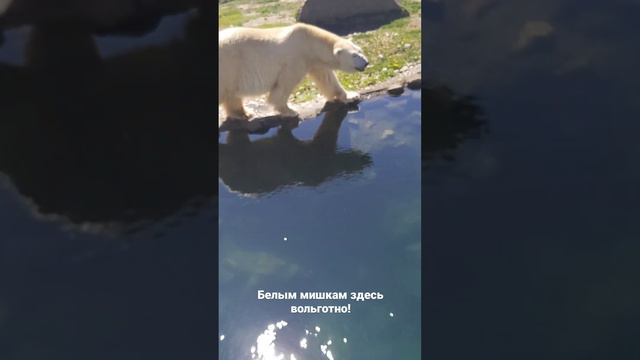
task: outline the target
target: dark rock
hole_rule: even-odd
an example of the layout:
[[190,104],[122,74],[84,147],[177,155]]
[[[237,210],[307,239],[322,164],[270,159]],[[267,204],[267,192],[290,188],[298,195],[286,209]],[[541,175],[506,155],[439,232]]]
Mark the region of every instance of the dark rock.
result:
[[348,111],[356,111],[360,110],[358,105],[360,101],[360,99],[356,99],[356,100],[346,103],[337,102],[337,101],[326,102],[320,112],[322,113],[325,112],[337,111],[338,110],[345,109]]
[[277,115],[272,115],[263,117],[246,120],[234,119],[230,118],[226,120],[220,125],[219,130],[220,133],[230,131],[244,131],[253,134],[265,134],[271,129],[277,127],[283,127],[291,129],[297,127],[300,121],[300,117],[284,117]]
[[404,86],[401,84],[397,84],[399,85],[394,85],[390,87],[387,89],[387,93],[393,96],[399,96],[404,93]]
[[416,78],[418,79],[410,80],[412,81],[408,82],[407,87],[412,90],[418,90],[422,88],[422,82],[421,78]]

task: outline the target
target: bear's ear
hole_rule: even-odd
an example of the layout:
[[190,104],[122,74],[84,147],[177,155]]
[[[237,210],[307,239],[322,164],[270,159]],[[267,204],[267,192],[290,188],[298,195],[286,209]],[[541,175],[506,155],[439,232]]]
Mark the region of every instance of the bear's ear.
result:
[[347,50],[342,47],[338,47],[340,46],[334,48],[334,55],[337,56],[341,55],[344,51],[346,51]]

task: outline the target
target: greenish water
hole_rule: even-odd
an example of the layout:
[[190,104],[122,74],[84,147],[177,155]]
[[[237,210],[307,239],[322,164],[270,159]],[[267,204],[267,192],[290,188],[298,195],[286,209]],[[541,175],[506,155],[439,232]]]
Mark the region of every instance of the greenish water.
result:
[[[272,354],[262,355],[264,359],[274,359],[280,354],[298,359],[322,359],[331,356],[335,359],[420,359],[420,291],[421,247],[420,229],[421,141],[420,92],[407,92],[398,98],[379,98],[362,103],[358,112],[335,111],[305,122],[291,131],[274,129],[263,135],[224,134],[220,141],[219,221],[220,291],[220,359],[249,359],[254,345],[256,358],[259,352],[258,339],[269,327],[283,320],[287,325],[281,328],[275,327]],[[258,300],[257,290],[284,292],[379,292],[385,294],[382,300]],[[351,314],[299,314],[290,312],[290,306],[351,304]],[[305,349],[299,342],[304,338],[308,341]],[[325,355],[321,349],[330,341]]]

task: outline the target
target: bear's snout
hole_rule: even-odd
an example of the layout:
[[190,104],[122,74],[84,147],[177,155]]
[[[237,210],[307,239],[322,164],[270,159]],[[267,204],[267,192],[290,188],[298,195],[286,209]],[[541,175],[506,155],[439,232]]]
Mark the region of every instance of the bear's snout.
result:
[[369,64],[367,59],[363,57],[358,57],[356,61],[356,65],[355,68],[359,71],[364,71]]

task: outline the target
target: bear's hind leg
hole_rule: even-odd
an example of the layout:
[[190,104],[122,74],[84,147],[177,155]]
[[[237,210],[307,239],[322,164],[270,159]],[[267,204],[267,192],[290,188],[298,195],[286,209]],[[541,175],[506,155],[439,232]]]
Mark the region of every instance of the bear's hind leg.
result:
[[223,103],[223,107],[225,111],[228,118],[245,120],[249,119],[249,115],[244,111],[243,103],[241,98],[227,98]]
[[296,68],[287,68],[286,65],[282,71],[281,71],[275,84],[269,93],[267,100],[268,103],[272,105],[279,114],[286,117],[299,117],[298,113],[288,106],[288,99],[295,88],[301,81],[305,75],[304,70]]

